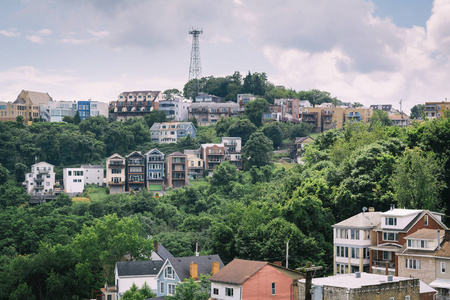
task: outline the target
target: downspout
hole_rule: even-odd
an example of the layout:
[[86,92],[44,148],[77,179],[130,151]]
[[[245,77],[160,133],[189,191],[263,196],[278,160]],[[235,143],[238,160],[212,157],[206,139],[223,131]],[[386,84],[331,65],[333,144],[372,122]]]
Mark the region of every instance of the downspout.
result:
[[347,289],[346,292],[346,299],[349,300],[349,289]]

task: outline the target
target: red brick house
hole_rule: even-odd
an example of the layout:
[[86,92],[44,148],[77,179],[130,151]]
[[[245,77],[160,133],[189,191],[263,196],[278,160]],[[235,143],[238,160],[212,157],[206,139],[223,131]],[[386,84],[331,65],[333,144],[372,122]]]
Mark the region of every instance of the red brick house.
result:
[[258,261],[252,261],[239,259],[235,259],[210,278],[211,284],[211,298],[219,300],[232,299],[243,299],[247,300],[260,299],[292,299],[294,291],[294,282],[303,277],[300,273],[278,265],[266,262]]

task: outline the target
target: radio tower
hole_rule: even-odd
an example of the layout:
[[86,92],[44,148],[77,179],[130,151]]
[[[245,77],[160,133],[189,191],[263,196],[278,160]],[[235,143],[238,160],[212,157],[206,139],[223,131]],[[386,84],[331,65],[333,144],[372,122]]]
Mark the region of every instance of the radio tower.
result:
[[198,79],[200,79],[202,75],[201,64],[200,54],[199,41],[199,35],[203,33],[202,30],[193,29],[189,32],[189,34],[193,35],[192,47],[191,54],[190,62],[189,77],[189,81],[193,79],[197,79],[196,85],[197,87],[197,95],[199,91],[199,84]]

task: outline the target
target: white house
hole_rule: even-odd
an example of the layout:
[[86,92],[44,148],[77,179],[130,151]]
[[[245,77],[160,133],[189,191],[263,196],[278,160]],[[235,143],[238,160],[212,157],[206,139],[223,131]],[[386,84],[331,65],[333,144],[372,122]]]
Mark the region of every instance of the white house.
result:
[[28,194],[33,195],[45,194],[53,192],[53,190],[55,183],[55,179],[54,166],[48,163],[44,162],[40,162],[31,166],[31,172],[25,174],[25,181],[26,189]]
[[104,177],[103,165],[83,165],[79,168],[63,168],[63,177],[64,191],[69,194],[78,194],[82,193],[86,184],[93,184],[102,185]]
[[146,283],[152,290],[155,294],[157,290],[157,281],[156,277],[164,263],[162,260],[149,261],[131,261],[117,262],[115,268],[115,280],[116,288],[118,295],[118,299],[128,290],[132,287],[133,283],[140,288]]

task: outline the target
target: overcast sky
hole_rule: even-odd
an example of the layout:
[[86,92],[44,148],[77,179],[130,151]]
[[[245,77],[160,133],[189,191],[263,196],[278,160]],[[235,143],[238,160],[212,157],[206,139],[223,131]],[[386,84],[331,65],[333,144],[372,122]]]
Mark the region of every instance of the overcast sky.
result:
[[107,102],[115,100],[122,91],[182,89],[188,79],[192,37],[187,33],[191,27],[204,29],[200,39],[200,47],[203,76],[227,76],[239,70],[244,76],[248,72],[265,72],[272,83],[297,90],[324,89],[345,102],[360,102],[366,105],[390,103],[399,108],[398,100],[403,99],[403,108],[407,111],[416,104],[428,101],[443,101],[450,96],[450,0],[182,0],[0,0],[0,101],[14,101],[22,89],[47,92],[56,100],[97,100]]

